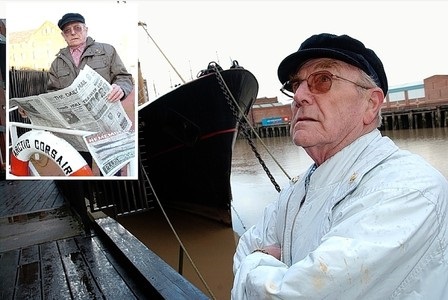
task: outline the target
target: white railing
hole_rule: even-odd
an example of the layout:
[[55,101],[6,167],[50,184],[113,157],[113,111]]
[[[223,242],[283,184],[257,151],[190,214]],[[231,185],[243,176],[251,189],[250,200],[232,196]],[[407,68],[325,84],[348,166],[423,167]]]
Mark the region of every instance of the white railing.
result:
[[[25,123],[20,122],[10,121],[7,126],[9,129],[9,135],[10,139],[8,147],[9,149],[8,153],[10,153],[13,146],[19,138],[17,128],[25,128],[33,130],[40,130],[59,133],[72,135],[79,136],[83,136],[95,133],[95,132],[79,130],[71,129],[58,128],[45,126],[36,125]],[[136,158],[133,158],[126,166],[126,170],[127,176],[135,176],[138,171],[136,167]],[[30,174],[33,176],[40,176],[39,172],[35,168],[30,162],[29,166],[30,170]],[[9,109],[10,113],[18,109],[17,106]],[[13,176],[10,172],[10,166],[7,167],[8,176]],[[38,160],[40,155],[37,152],[35,159]],[[8,117],[9,120],[9,114]]]

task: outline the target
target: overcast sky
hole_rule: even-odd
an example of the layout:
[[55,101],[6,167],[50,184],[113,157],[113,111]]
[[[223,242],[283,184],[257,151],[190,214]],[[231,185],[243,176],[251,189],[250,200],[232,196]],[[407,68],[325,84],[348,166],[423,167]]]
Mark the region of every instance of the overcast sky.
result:
[[[154,85],[159,95],[167,92],[171,86],[181,81],[149,38],[143,28],[137,26],[138,21],[144,22],[151,36],[185,80],[190,80],[211,61],[216,61],[226,70],[234,59],[255,75],[260,85],[258,97],[277,97],[285,99],[279,91],[280,83],[277,78],[277,67],[284,57],[297,50],[301,42],[313,34],[324,32],[350,35],[361,40],[366,46],[373,49],[382,60],[392,87],[409,83],[421,82],[424,78],[437,74],[448,74],[448,43],[446,39],[446,16],[448,9],[448,1],[401,0],[393,1],[337,1],[318,1],[231,0],[221,1],[213,0],[115,1],[92,0],[87,2],[75,1],[6,1],[7,31],[18,31],[36,28],[46,19],[56,23],[65,12],[76,11],[85,15],[90,35],[97,40],[114,44],[128,65],[140,59],[143,75],[148,81],[150,95],[154,96]],[[0,2],[0,10],[5,2]]]
[[[303,40],[316,33],[326,32],[338,34],[348,34],[359,39],[368,47],[373,49],[382,60],[391,86],[422,81],[427,77],[437,74],[448,74],[448,58],[447,23],[448,1],[300,1],[249,0],[245,1],[172,1],[140,1],[139,18],[145,23],[152,36],[185,79],[193,77],[212,60],[218,60],[223,68],[229,68],[231,59],[237,59],[241,65],[252,72],[258,79],[260,86],[259,97],[283,97],[279,90],[280,84],[277,78],[277,67],[283,58],[297,50]],[[150,82],[154,81],[160,88],[171,81],[179,82],[178,78],[165,62],[145,33],[142,29],[139,33],[139,55],[144,73]]]

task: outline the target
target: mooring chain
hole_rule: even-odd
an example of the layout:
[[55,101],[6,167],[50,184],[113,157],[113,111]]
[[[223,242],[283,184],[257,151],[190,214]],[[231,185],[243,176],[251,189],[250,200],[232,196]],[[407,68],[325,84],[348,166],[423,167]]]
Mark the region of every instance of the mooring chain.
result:
[[247,124],[243,118],[243,122],[239,122],[242,127],[242,132],[251,148],[262,167],[265,172],[277,191],[278,192],[282,191],[281,190],[280,186],[279,186],[274,177],[265,163],[258,151],[250,135],[250,127],[247,126]]
[[[275,179],[259,153],[252,139],[250,134],[250,130],[253,129],[247,121],[243,112],[234,99],[224,81],[218,69],[215,64],[208,66],[213,68],[217,79],[221,89],[229,105],[231,110],[237,121],[237,123],[242,130],[243,134],[251,148],[266,174],[273,184],[276,190],[280,193],[281,189]],[[244,118],[238,118],[240,113]]]

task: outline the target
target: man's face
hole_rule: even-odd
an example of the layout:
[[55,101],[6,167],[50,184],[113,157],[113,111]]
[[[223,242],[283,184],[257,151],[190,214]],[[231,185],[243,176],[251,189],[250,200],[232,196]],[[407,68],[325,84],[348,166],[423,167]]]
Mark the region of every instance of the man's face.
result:
[[63,27],[62,34],[69,47],[76,47],[85,42],[87,38],[87,32],[88,30],[84,23],[77,22],[70,22]]
[[[364,124],[363,120],[368,101],[357,85],[330,75],[333,74],[360,84],[360,73],[353,67],[342,62],[325,59],[315,59],[306,63],[294,77],[298,78],[295,88],[294,100],[292,106],[291,136],[295,144],[303,147],[314,160],[321,163],[349,144],[363,134]],[[309,86],[307,80],[312,73],[316,75],[311,77],[330,87],[328,91],[323,92]],[[322,76],[316,74],[324,74]]]

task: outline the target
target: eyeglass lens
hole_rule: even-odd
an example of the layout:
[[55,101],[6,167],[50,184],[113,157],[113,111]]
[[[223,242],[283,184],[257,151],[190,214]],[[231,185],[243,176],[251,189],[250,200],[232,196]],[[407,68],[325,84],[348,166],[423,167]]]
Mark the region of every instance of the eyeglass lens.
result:
[[[318,94],[322,94],[328,92],[331,88],[334,75],[332,73],[325,71],[320,71],[310,74],[306,79],[309,90],[313,93]],[[281,92],[290,97],[293,98],[295,93],[301,84],[304,80],[297,78],[295,78],[285,83],[281,90]]]
[[68,27],[63,30],[64,35],[68,35],[72,33],[72,29],[75,33],[80,33],[83,29],[84,28],[80,25],[76,25],[72,27]]
[[[310,74],[306,80],[309,88],[312,93],[325,93],[329,91],[332,85],[332,74],[328,72],[315,72],[317,73]],[[291,83],[292,90],[294,94],[299,87],[302,81],[298,80],[293,80]]]

